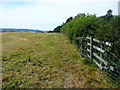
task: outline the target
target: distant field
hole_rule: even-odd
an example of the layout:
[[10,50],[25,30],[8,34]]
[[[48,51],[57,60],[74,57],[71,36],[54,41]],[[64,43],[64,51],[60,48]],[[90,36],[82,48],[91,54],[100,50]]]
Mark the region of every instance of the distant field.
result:
[[74,45],[70,44],[70,41],[63,34],[53,33],[43,33],[23,32],[5,32],[7,33],[2,33],[2,64],[3,68],[2,70],[3,74],[2,75],[2,87],[5,88],[14,88],[12,87],[19,88],[74,88],[80,88],[85,87],[83,88],[99,87],[103,88],[110,87],[115,87],[109,81],[105,74],[100,71],[94,64],[87,64],[87,60],[85,60],[81,58],[79,52],[75,49]]

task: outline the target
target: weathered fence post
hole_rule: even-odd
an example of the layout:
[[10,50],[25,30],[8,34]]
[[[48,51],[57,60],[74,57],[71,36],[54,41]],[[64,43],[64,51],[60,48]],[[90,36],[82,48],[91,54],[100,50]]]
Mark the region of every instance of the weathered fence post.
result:
[[[103,58],[103,54],[104,53],[100,52],[100,57]],[[103,49],[103,45],[101,43],[100,45],[100,49]]]
[[[104,53],[100,52],[100,57],[103,58],[103,54]],[[100,49],[103,49],[103,46],[101,42],[100,47]],[[102,66],[102,62],[100,62],[101,67]]]
[[81,54],[83,58],[83,38],[81,38]]
[[92,61],[93,49],[93,37],[91,35],[90,40],[90,58]]

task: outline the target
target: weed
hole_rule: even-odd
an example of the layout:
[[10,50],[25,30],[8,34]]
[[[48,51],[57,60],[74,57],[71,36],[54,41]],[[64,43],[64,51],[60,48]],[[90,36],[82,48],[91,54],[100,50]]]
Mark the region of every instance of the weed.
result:
[[83,64],[86,64],[91,65],[92,63],[92,62],[89,58],[85,58],[83,61]]

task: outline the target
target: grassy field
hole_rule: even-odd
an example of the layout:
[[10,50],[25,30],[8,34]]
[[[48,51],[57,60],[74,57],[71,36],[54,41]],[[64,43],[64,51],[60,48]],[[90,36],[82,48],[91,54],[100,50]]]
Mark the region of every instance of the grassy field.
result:
[[43,33],[23,32],[8,32],[6,33],[2,33],[2,67],[3,65],[2,74],[2,87],[5,88],[56,88],[81,88],[83,87],[87,88],[96,87],[102,88],[111,87],[115,87],[110,82],[104,73],[103,73],[93,64],[88,64],[89,60],[81,58],[79,52],[75,49],[74,45],[70,44],[70,42],[67,37],[66,38],[63,34],[51,33]]

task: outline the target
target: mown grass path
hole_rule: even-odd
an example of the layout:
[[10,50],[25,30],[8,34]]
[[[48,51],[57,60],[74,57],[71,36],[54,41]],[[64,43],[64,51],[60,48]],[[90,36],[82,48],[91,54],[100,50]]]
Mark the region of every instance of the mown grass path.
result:
[[96,67],[92,64],[84,64],[84,59],[80,57],[80,56],[79,52],[75,49],[74,45],[70,44],[70,41],[63,34],[53,33],[42,33],[22,32],[13,32],[15,33],[9,32],[11,33],[3,33],[2,36],[2,46],[3,44],[2,51],[2,62],[3,68],[2,73],[3,71],[2,78],[3,83],[2,87],[5,88],[10,88],[14,87],[19,88],[72,88],[72,87],[77,88],[88,87],[86,88],[95,87],[114,87],[109,81],[105,75]]

